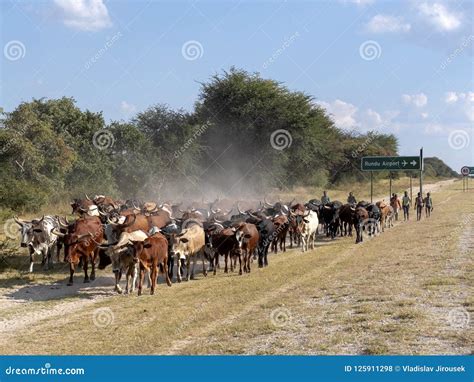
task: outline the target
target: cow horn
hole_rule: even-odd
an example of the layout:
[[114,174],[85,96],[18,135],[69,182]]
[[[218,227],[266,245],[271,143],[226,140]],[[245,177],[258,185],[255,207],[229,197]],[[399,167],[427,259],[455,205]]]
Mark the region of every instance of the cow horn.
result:
[[213,220],[214,222],[222,224],[224,222],[217,219],[214,217],[213,216]]
[[109,215],[108,214],[103,212],[99,210],[98,211],[100,215],[105,217]]
[[239,203],[237,203],[237,209],[239,213],[239,214],[243,214],[245,213],[240,210]]
[[41,219],[35,223],[37,224],[41,223],[44,219],[44,214]]
[[217,214],[219,212],[218,209],[215,210],[211,208],[211,212],[214,214]]
[[90,232],[87,233],[91,236],[91,240],[96,244],[99,246],[102,244],[98,242],[94,239],[94,235]]
[[267,206],[273,207],[273,205],[272,205],[266,201],[266,199],[264,196],[264,204],[269,205]]
[[353,211],[357,210],[353,207],[351,207],[349,208]]
[[136,206],[135,202],[132,200],[132,205],[134,209],[139,210],[140,210],[140,208]]
[[183,209],[178,208],[178,211],[182,213],[185,213],[187,211],[181,210]]
[[25,221],[21,219],[20,219],[16,216],[14,216],[14,219],[16,223],[22,226],[25,224],[30,223],[30,221]]
[[120,223],[116,223],[111,221],[109,216],[108,218],[107,216],[107,222],[111,225],[116,226],[120,226]]
[[133,221],[132,221],[128,223],[124,223],[120,225],[122,229],[123,228],[126,228],[134,224],[136,220],[136,214],[133,214]]
[[91,200],[87,194],[85,192],[84,196],[85,194],[86,199],[90,201]]
[[68,224],[64,223],[61,219],[61,217],[57,217],[57,221],[59,225],[63,228],[67,228],[68,226]]
[[66,234],[59,231],[55,229],[51,229],[53,230],[51,232],[56,235],[60,237],[62,237],[66,236]]

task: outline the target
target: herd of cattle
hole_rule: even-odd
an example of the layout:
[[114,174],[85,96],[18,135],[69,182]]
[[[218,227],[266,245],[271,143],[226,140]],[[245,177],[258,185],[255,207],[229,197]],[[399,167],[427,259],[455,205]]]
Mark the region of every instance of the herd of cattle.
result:
[[[241,210],[238,202],[225,208],[225,201],[218,200],[183,210],[180,204],[164,203],[160,205],[152,202],[142,203],[136,200],[120,201],[101,195],[91,199],[86,195],[86,199],[75,199],[71,204],[73,213],[79,217],[70,223],[66,217],[48,216],[28,221],[14,217],[21,231],[21,246],[29,248],[30,262],[29,272],[33,272],[34,256],[41,256],[43,266],[47,269],[52,262],[54,249],[59,262],[61,249],[65,251],[63,261],[69,263],[70,273],[68,285],[72,285],[76,266],[83,265],[85,283],[94,280],[96,263],[100,270],[111,264],[115,277],[115,290],[122,293],[119,283],[124,272],[126,276],[126,292],[133,291],[138,277],[138,295],[141,291],[146,276],[153,295],[156,285],[159,268],[164,274],[169,287],[176,267],[176,279],[180,283],[186,270],[186,280],[194,278],[194,270],[198,257],[202,260],[204,276],[210,270],[216,275],[220,256],[224,257],[225,263],[224,273],[239,268],[239,274],[250,272],[252,260],[257,259],[259,268],[268,265],[267,252],[286,251],[287,235],[290,246],[299,245],[303,252],[313,248],[319,228],[327,236],[333,239],[338,235],[352,235],[353,227],[356,232],[356,243],[363,242],[363,234],[374,235],[393,225],[395,212],[391,206],[381,202],[374,204],[363,202],[356,204],[343,204],[336,201],[325,204],[314,198],[305,204],[281,201],[271,204],[264,199],[257,208]],[[91,274],[87,274],[90,262]]]

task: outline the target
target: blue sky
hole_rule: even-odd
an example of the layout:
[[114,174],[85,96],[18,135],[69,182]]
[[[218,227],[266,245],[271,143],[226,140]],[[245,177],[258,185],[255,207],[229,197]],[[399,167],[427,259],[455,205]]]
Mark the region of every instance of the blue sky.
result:
[[190,1],[118,1],[84,0],[18,1],[2,0],[1,5],[2,22],[1,105],[9,112],[20,103],[35,98],[73,96],[80,107],[102,112],[107,120],[128,120],[137,112],[157,103],[166,103],[174,108],[192,109],[202,82],[233,65],[281,82],[290,88],[307,92],[330,113],[339,127],[362,132],[370,130],[393,133],[399,138],[401,154],[416,154],[420,146],[425,146],[425,156],[438,156],[458,171],[463,164],[474,165],[474,92],[473,69],[474,60],[473,1],[388,1],[366,0],[314,1]]

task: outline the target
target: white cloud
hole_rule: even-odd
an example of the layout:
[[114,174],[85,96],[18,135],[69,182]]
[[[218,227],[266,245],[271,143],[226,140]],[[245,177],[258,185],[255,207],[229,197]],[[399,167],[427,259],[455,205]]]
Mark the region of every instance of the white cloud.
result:
[[57,6],[60,7],[64,15],[64,19],[63,21],[66,26],[76,29],[86,31],[97,31],[109,27],[113,24],[110,19],[106,5],[103,2],[103,0],[54,0]]
[[429,116],[429,114],[424,112],[422,114],[421,112],[421,116],[423,119],[427,119]]
[[351,3],[359,6],[363,6],[371,4],[375,2],[375,0],[339,0],[343,3]]
[[127,103],[126,101],[122,101],[120,105],[120,108],[123,114],[129,115],[134,113],[136,110],[136,106],[132,104]]
[[373,130],[389,130],[392,128],[391,121],[400,113],[397,111],[388,111],[381,114],[370,108],[362,110],[352,104],[338,99],[332,102],[318,102],[331,116],[337,127],[348,130],[357,130],[361,132],[365,132]]
[[413,105],[418,108],[420,108],[426,106],[428,100],[427,96],[423,93],[418,93],[420,94],[407,95],[409,94],[403,94],[402,97],[403,102],[407,104]]
[[439,30],[444,31],[452,31],[458,29],[461,25],[462,15],[451,11],[447,9],[446,5],[439,3],[431,3],[425,2],[418,5],[418,10],[420,15],[429,23]]
[[456,103],[458,100],[458,94],[457,96],[456,92],[452,92],[450,91],[445,93],[445,102],[448,104]]
[[445,93],[445,103],[449,105],[455,105],[458,107],[453,110],[457,110],[461,112],[466,116],[469,121],[474,122],[474,92],[469,91],[468,93],[450,91]]
[[355,119],[355,115],[359,109],[352,104],[342,101],[338,99],[330,103],[326,102],[320,102],[320,105],[327,110],[327,111],[332,117],[337,127],[341,128],[346,129],[357,127],[357,123]]
[[403,22],[402,18],[393,16],[387,15],[378,14],[371,19],[366,25],[366,30],[370,32],[377,33],[383,33],[388,32],[392,33],[407,32],[411,30],[411,24]]

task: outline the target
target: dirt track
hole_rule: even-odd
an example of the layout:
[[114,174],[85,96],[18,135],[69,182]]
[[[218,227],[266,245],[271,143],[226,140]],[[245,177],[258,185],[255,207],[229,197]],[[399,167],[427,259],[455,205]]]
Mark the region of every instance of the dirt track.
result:
[[[458,197],[456,192],[444,191],[452,185],[452,181],[445,181],[425,186],[425,191],[441,191],[435,200],[435,213],[433,220],[417,223],[400,224],[383,235],[359,246],[354,245],[352,238],[329,241],[321,238],[317,249],[306,257],[295,250],[282,255],[271,256],[269,268],[262,270],[266,275],[264,280],[260,271],[241,277],[219,275],[215,278],[201,279],[167,288],[162,283],[158,289],[158,297],[117,296],[113,291],[113,280],[109,272],[99,273],[99,277],[91,284],[82,284],[78,277],[73,288],[65,285],[67,277],[64,267],[47,277],[40,272],[37,276],[24,274],[17,279],[7,279],[9,286],[0,288],[0,314],[2,318],[0,329],[0,349],[7,353],[19,353],[23,349],[10,346],[13,339],[27,344],[26,353],[47,352],[55,347],[44,343],[48,341],[48,330],[57,330],[62,334],[61,327],[74,323],[75,318],[90,317],[100,307],[112,307],[116,321],[128,321],[130,313],[141,309],[150,310],[149,299],[153,297],[156,305],[166,303],[164,310],[174,309],[173,300],[183,302],[195,288],[198,305],[188,311],[174,329],[178,335],[169,338],[166,345],[162,345],[154,351],[171,354],[235,352],[239,353],[284,352],[326,353],[313,338],[309,328],[319,322],[308,323],[315,318],[307,317],[309,311],[323,309],[328,314],[335,314],[347,304],[356,304],[346,308],[350,311],[364,309],[355,303],[351,294],[359,294],[359,299],[373,298],[372,286],[365,292],[357,292],[358,286],[365,281],[356,275],[350,283],[349,294],[331,297],[324,293],[314,300],[307,288],[316,280],[333,290],[331,276],[337,279],[339,274],[343,275],[356,253],[364,254],[373,262],[363,266],[380,270],[393,267],[390,257],[394,248],[387,248],[383,258],[367,255],[384,243],[384,238],[396,240],[397,236],[407,237],[416,224],[426,224],[415,227],[429,233],[440,227],[446,235],[446,252],[454,240],[458,251],[440,254],[444,259],[436,271],[442,280],[431,280],[432,275],[423,274],[410,263],[400,276],[413,282],[410,269],[424,281],[421,285],[449,286],[450,291],[439,295],[436,304],[426,304],[425,311],[432,315],[431,320],[445,320],[447,306],[451,306],[456,299],[465,311],[472,310],[468,290],[473,286],[462,270],[472,271],[472,220],[468,220],[452,234],[435,221],[438,209],[446,209],[452,197]],[[301,300],[298,305],[290,308],[294,318],[291,328],[266,334],[256,333],[245,323],[248,317],[255,317],[256,328],[262,326],[263,333],[268,332],[268,322],[256,323],[267,317],[266,307],[285,300],[282,296],[294,296],[288,301]],[[328,353],[364,353],[364,334],[356,333],[350,344],[333,346]],[[425,340],[432,344],[433,352],[463,352],[464,345],[455,346],[445,339],[436,344],[435,339]],[[221,314],[218,304],[222,293],[226,293],[230,300],[238,301],[244,297],[240,308]],[[233,328],[250,334],[242,346],[235,344],[233,339],[222,335],[222,328]],[[263,293],[244,292],[238,288],[240,282],[245,288],[250,281]],[[139,348],[123,349],[119,353],[134,352],[155,352],[143,344]],[[338,329],[329,321],[324,331],[330,336],[337,336]],[[282,336],[286,345],[285,350],[278,351],[272,344]],[[219,293],[214,300],[211,296],[204,296],[209,288],[218,288]],[[291,275],[278,274],[288,264],[294,264]],[[435,258],[421,248],[416,256]],[[394,260],[400,262],[412,260],[409,253]],[[67,353],[83,353],[81,349],[70,349],[66,347],[62,350]],[[92,353],[107,352],[107,348],[91,348]],[[163,312],[159,310],[148,319],[157,320]],[[417,320],[417,314],[402,311],[401,316],[407,314]],[[341,315],[338,325],[342,325],[345,319]],[[403,339],[406,348],[411,345]],[[320,258],[314,258],[313,254],[320,254]],[[411,294],[406,290],[405,299]],[[202,296],[204,303],[198,304]],[[398,294],[393,300],[401,299]],[[211,318],[201,319],[209,314]],[[301,349],[299,341],[305,344]],[[301,264],[300,259],[309,263]],[[204,341],[206,346],[199,345]]]

